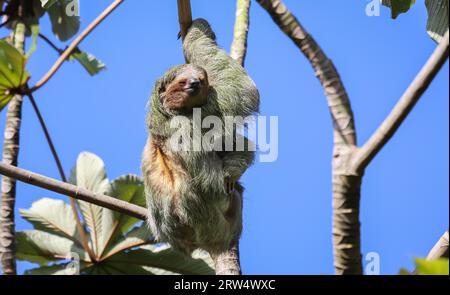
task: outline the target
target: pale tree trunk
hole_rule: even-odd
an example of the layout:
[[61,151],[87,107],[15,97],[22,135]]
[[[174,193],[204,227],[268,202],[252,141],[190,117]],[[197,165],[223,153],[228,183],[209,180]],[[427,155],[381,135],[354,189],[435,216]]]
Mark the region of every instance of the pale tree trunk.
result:
[[[3,273],[6,275],[16,275],[15,245],[15,224],[14,215],[16,192],[16,179],[2,176],[1,196],[0,221],[0,248]],[[23,96],[21,95],[15,95],[9,103],[7,113],[3,147],[3,162],[15,166],[17,166],[19,152],[20,132]],[[18,23],[13,34],[13,43],[16,48],[23,53],[24,49],[25,33],[25,24]]]
[[449,258],[449,233],[447,230],[441,237],[437,243],[434,246],[429,253],[427,257],[427,260],[433,260],[443,258]]
[[352,152],[356,149],[356,134],[352,110],[348,96],[338,73],[332,62],[309,34],[281,1],[273,0],[258,0],[258,2],[270,15],[283,32],[289,36],[310,62],[325,92],[334,127],[333,174],[333,239],[336,274],[362,274],[360,247],[359,213],[360,201],[360,192],[362,173],[348,168],[348,164],[351,159]]
[[230,249],[219,254],[211,254],[211,257],[214,263],[215,273],[217,275],[242,275],[241,271],[239,251],[239,243],[237,243],[230,248]]
[[334,127],[334,143],[332,167],[333,195],[333,224],[332,228],[334,264],[336,274],[363,274],[360,238],[360,224],[359,220],[361,183],[365,170],[373,159],[395,133],[406,118],[448,58],[449,44],[448,30],[442,41],[388,116],[368,141],[360,149],[357,145],[355,124],[349,98],[337,71],[332,62],[318,45],[286,7],[281,0],[256,0],[268,13],[280,28],[299,48],[311,64],[325,92]]

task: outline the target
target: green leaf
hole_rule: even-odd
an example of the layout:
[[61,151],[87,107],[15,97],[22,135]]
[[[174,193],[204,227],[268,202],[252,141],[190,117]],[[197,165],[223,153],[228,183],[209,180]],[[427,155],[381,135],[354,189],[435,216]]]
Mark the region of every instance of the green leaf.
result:
[[160,269],[159,274],[166,274],[168,270],[170,273],[181,274],[204,275],[210,275],[214,274],[214,270],[212,267],[212,261],[208,254],[203,251],[198,250],[193,253],[192,257],[188,257],[180,253],[175,251],[167,246],[163,246],[157,247],[152,245],[148,245],[126,252],[121,252],[108,259],[108,262],[133,264],[142,266],[149,270]]
[[79,16],[73,15],[68,15],[66,10],[73,0],[59,0],[57,1],[53,1],[52,5],[49,6],[47,10],[49,14],[52,26],[53,32],[58,39],[62,41],[66,41],[76,34],[80,27],[80,20]]
[[42,7],[46,9],[47,9],[58,1],[60,0],[40,0],[41,2]]
[[11,90],[17,89],[25,85],[30,77],[29,73],[25,69],[26,62],[26,58],[14,47],[5,41],[0,39],[0,111],[4,108],[6,104],[10,101],[13,96]]
[[399,275],[412,275],[414,274],[410,272],[404,268],[401,268],[399,272]]
[[53,261],[53,262],[65,259],[73,253],[77,253],[81,260],[85,261],[89,261],[89,257],[84,251],[84,250],[75,245],[72,240],[55,235],[50,234],[46,232],[37,230],[33,230],[29,231],[16,232],[16,243],[17,247],[16,252],[17,259],[24,260],[40,264],[41,265],[45,265]]
[[440,43],[445,33],[449,28],[449,17],[448,13],[449,9],[449,0],[426,0],[425,3],[428,12],[427,31],[430,36],[435,42]]
[[[103,161],[97,156],[91,153],[84,152],[79,155],[76,165],[72,170],[70,180],[71,183],[95,193],[103,194],[110,190],[110,186],[106,174]],[[79,207],[85,221],[89,229],[95,253],[100,253],[104,246],[104,242],[102,238],[104,232],[110,232],[110,222],[103,222],[104,217],[110,219],[111,210],[83,201],[78,201]]]
[[91,54],[79,50],[71,54],[70,59],[74,59],[78,61],[86,70],[91,76],[93,76],[97,74],[101,71],[106,69],[106,65]]
[[405,13],[406,12],[415,4],[416,0],[382,0],[383,5],[391,8],[391,18],[396,19],[401,13]]
[[125,263],[113,263],[108,261],[100,265],[92,267],[87,274],[96,275],[152,275],[155,274],[141,266]]
[[449,275],[449,260],[447,259],[428,260],[424,259],[415,259],[417,273],[421,275]]
[[[127,175],[118,178],[111,183],[110,190],[107,194],[121,200],[140,206],[145,206],[144,186],[143,181],[139,176],[133,175]],[[107,227],[110,228],[110,232],[105,232],[105,240],[109,243],[114,242],[119,237],[121,237],[128,232],[130,228],[137,224],[140,220],[130,216],[111,211],[111,213],[109,221],[111,225]],[[104,220],[105,224],[108,221]],[[111,248],[109,244],[109,248]]]
[[42,266],[37,268],[26,270],[23,275],[66,275],[67,273],[66,268],[68,264],[54,264],[56,265],[46,266]]
[[35,229],[45,231],[51,234],[53,234],[68,238],[75,242],[79,242],[79,236],[74,215],[71,207],[62,200],[59,200],[44,198],[33,203],[31,208],[27,210],[19,210],[21,216],[32,224]]
[[39,24],[35,24],[31,26],[31,32],[32,40],[31,45],[26,55],[27,60],[31,55],[31,54],[35,52],[37,48],[37,44],[38,36],[40,31],[40,27]]
[[103,257],[107,257],[112,256],[117,253],[123,251],[136,247],[140,246],[151,241],[152,237],[150,232],[146,224],[140,226],[133,229],[123,237],[113,244],[111,244]]
[[[26,270],[23,275],[75,275],[75,273],[73,273],[73,267],[74,266],[69,263],[62,263],[58,264],[55,264],[47,266],[41,266],[37,268]],[[92,265],[88,264],[82,261],[80,261],[78,266],[80,274],[81,274]]]

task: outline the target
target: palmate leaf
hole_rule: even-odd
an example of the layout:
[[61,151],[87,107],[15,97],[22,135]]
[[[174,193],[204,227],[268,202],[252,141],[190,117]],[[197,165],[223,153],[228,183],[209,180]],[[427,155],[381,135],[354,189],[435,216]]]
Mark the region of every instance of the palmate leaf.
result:
[[[144,186],[143,181],[139,176],[133,175],[127,175],[118,178],[111,183],[110,190],[107,194],[121,200],[140,206],[145,206]],[[103,220],[106,228],[110,229],[110,232],[104,231],[104,238],[108,245],[104,245],[108,248],[112,247],[111,243],[120,238],[125,234],[135,225],[140,221],[139,219],[115,212],[111,211],[107,218]]]
[[192,257],[188,257],[178,252],[167,246],[161,246],[147,245],[136,249],[125,252],[121,252],[113,256],[107,260],[107,263],[122,263],[138,265],[153,273],[164,274],[186,274],[199,275],[214,274],[214,270],[212,267],[212,261],[208,254],[203,251],[198,250],[193,253]]
[[423,275],[449,275],[449,260],[447,259],[428,260],[424,259],[415,259],[417,273]]
[[56,37],[61,41],[66,41],[76,34],[80,27],[80,20],[79,16],[74,15],[70,15],[67,13],[67,9],[73,0],[58,0],[56,1],[47,1],[45,4],[47,8],[46,8],[50,17],[51,22],[52,26],[52,30]]
[[115,263],[109,262],[99,265],[95,265],[83,271],[83,274],[94,275],[153,275],[154,273],[149,270],[146,270],[144,267],[137,265],[125,263]]
[[93,76],[97,74],[101,71],[106,69],[106,65],[101,61],[91,54],[82,51],[78,49],[73,53],[71,54],[70,59],[71,60],[77,60],[85,69],[91,76]]
[[[84,264],[81,274],[97,275],[104,274],[213,274],[212,261],[208,254],[197,250],[191,257],[187,257],[166,246],[155,246],[150,232],[145,224],[136,225],[140,220],[126,216],[98,206],[79,202],[84,221],[89,231],[92,247],[99,258],[99,262],[90,262],[89,256],[80,245],[77,239],[73,240],[72,235],[77,235],[72,213],[68,205],[60,201],[44,199],[33,204],[32,208],[21,211],[22,215],[34,225],[37,230],[21,232],[17,234],[17,242],[18,248],[17,257],[22,260],[38,263],[44,266],[31,270],[26,274],[65,274],[66,261],[69,256],[73,257],[73,253],[77,253]],[[72,183],[97,193],[105,193],[122,200],[145,207],[144,187],[142,179],[134,175],[123,176],[109,183],[106,174],[103,162],[99,157],[90,153],[81,153],[72,172],[71,179]],[[58,264],[49,264],[53,262]]]
[[449,28],[449,13],[448,15],[449,7],[449,0],[426,0],[425,3],[428,13],[427,27],[427,31],[431,38],[439,44],[445,33]]
[[140,246],[147,243],[151,242],[152,237],[148,229],[146,223],[140,226],[133,229],[128,233],[120,239],[114,243],[112,243],[108,246],[107,250],[103,256],[103,258],[110,257],[120,252],[133,248]]
[[[97,156],[91,153],[83,152],[78,157],[76,165],[72,170],[70,180],[71,183],[78,186],[86,189],[95,193],[103,194],[109,191],[109,182],[106,176],[106,174],[103,161]],[[93,246],[93,250],[96,254],[101,253],[105,243],[105,233],[112,231],[109,227],[112,222],[108,221],[112,218],[112,211],[108,209],[83,201],[77,201],[84,220],[88,226]]]
[[[46,266],[42,266],[32,269],[26,270],[23,275],[72,275],[76,274],[76,272],[73,268],[73,264],[69,263],[61,263],[59,264],[55,264]],[[82,273],[91,265],[81,261],[78,266],[79,267],[79,271],[80,275]]]
[[74,244],[74,242],[66,238],[59,236],[50,234],[46,232],[38,230],[31,230],[29,231],[24,231],[16,233],[16,242],[17,246],[16,253],[17,259],[24,260],[40,264],[41,265],[47,265],[49,262],[53,262],[65,259],[67,257],[72,255],[72,253],[77,253],[81,260],[85,261],[89,261],[89,256],[85,253],[83,249]]
[[64,237],[78,243],[80,234],[78,232],[74,215],[70,206],[61,200],[50,199],[48,198],[43,198],[33,203],[31,208],[27,210],[21,209],[19,211],[22,217],[31,223],[35,229],[45,231],[48,233]]
[[401,13],[405,13],[406,12],[415,4],[416,0],[382,0],[383,5],[391,8],[391,18],[396,19]]
[[26,58],[15,48],[4,40],[0,40],[0,111],[4,108],[6,104],[10,101],[13,95],[11,91],[19,88],[23,86],[27,82],[30,77],[29,73],[25,69],[26,62]]

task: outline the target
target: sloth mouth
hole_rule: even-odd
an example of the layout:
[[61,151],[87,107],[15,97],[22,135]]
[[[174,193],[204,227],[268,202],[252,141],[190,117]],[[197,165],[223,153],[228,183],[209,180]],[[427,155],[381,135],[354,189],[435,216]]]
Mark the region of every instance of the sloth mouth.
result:
[[188,86],[190,87],[186,87],[185,86],[184,91],[189,94],[194,94],[198,92],[200,88],[198,87]]

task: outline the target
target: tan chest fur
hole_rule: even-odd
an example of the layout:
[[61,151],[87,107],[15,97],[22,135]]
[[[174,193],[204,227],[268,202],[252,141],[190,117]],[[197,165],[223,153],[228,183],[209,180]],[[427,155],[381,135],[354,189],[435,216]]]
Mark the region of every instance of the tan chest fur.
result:
[[166,196],[173,199],[175,202],[180,192],[180,184],[185,182],[187,175],[182,166],[175,160],[173,156],[162,147],[153,139],[150,137],[144,150],[143,168],[144,172],[152,187],[152,189],[159,192],[161,196]]

